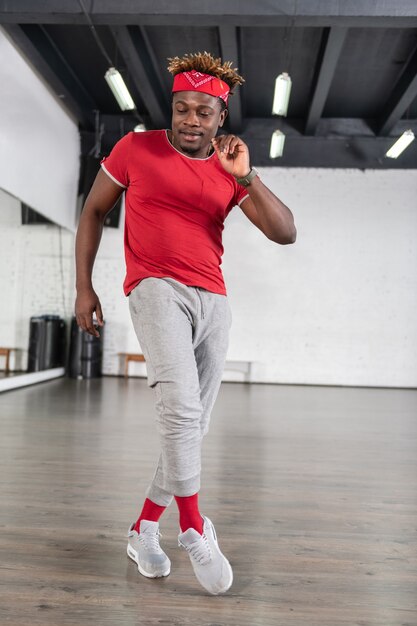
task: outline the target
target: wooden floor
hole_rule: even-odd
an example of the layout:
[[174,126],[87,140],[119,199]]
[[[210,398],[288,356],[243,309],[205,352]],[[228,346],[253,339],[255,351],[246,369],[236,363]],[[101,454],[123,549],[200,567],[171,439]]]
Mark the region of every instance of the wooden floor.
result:
[[222,548],[234,567],[235,583],[224,597],[209,597],[194,579],[187,554],[177,547],[177,516],[174,504],[162,519],[163,544],[172,561],[172,574],[164,580],[143,579],[125,553],[127,527],[137,514],[158,451],[153,422],[153,395],[143,380],[108,378],[90,381],[58,380],[0,395],[0,577],[0,625],[38,626],[157,626],[416,626],[417,618],[417,391],[325,388],[232,384],[223,384],[204,449],[204,487],[201,493],[202,510],[214,521]]

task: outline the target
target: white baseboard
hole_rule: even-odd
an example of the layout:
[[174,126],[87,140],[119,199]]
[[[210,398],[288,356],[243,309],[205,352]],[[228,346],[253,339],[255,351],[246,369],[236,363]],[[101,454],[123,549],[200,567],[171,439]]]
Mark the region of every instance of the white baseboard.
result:
[[0,392],[9,390],[42,382],[61,377],[65,375],[65,367],[50,369],[37,372],[25,373],[0,379]]

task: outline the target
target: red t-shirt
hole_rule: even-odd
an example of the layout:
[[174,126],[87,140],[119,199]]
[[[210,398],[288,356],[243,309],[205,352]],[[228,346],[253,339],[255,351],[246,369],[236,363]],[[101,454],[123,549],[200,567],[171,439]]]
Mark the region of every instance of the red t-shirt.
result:
[[171,277],[187,285],[202,287],[217,294],[227,294],[220,266],[223,252],[222,233],[226,216],[235,205],[241,203],[248,194],[246,189],[238,184],[233,176],[224,171],[215,153],[204,159],[191,158],[177,151],[169,141],[165,130],[157,130],[140,133],[130,132],[115,145],[109,156],[103,159],[102,168],[115,182],[126,189],[125,200],[125,254],[127,274],[124,283],[124,291],[127,296],[142,279],[149,277]]

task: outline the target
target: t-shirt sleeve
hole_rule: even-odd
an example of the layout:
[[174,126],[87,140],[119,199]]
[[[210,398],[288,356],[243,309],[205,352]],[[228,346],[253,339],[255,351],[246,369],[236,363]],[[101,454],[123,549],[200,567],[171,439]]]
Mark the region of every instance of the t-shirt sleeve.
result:
[[236,197],[236,204],[240,206],[244,199],[245,200],[249,195],[247,189],[241,185],[240,186],[237,182],[236,185],[236,193],[235,191]]
[[115,144],[109,155],[101,160],[101,167],[104,171],[115,183],[124,188],[129,187],[129,155],[133,132],[130,132],[126,135]]
[[232,181],[234,189],[234,194],[232,199],[228,206],[226,211],[226,215],[228,215],[234,206],[238,205],[240,206],[243,201],[249,196],[247,189],[241,185],[239,185],[234,177],[230,175],[230,178]]

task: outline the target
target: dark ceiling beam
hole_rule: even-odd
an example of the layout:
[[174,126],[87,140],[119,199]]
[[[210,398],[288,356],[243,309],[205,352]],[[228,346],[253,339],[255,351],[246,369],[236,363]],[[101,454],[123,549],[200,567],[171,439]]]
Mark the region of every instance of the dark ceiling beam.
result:
[[[373,128],[373,120],[369,120],[358,118],[321,118],[318,125],[316,133],[311,139],[317,138],[336,139],[340,138],[345,139],[352,139],[356,137],[375,139],[375,134]],[[277,129],[281,130],[287,137],[305,137],[299,118],[269,117],[271,118],[255,118],[245,119],[244,129],[247,136],[255,136],[260,133],[270,138],[273,131]],[[417,119],[412,119],[406,120],[402,119],[397,123],[392,132],[386,139],[392,143],[393,138],[400,132],[410,127],[417,134]]]
[[348,30],[347,28],[341,27],[333,27],[324,31],[322,42],[317,62],[314,91],[307,116],[305,131],[305,135],[314,135],[325,105],[332,81]]
[[[56,57],[51,64],[51,51],[47,52],[45,46],[48,42],[44,40],[43,53],[40,50],[39,42],[34,43],[28,36],[21,27],[13,24],[7,24],[4,29],[12,41],[50,88],[75,121],[86,127],[90,127],[94,125],[94,115],[93,111],[96,107],[94,102],[88,94],[84,94],[81,88],[77,90],[77,97],[74,96],[75,89],[73,84],[69,85],[65,78],[66,72],[64,71],[61,63]],[[39,35],[44,38],[41,31]]]
[[149,57],[146,43],[140,30],[133,27],[119,26],[112,26],[111,30],[126,65],[129,69],[130,77],[141,96],[143,102],[149,114],[151,122],[155,129],[166,128],[169,115],[166,105],[164,107],[165,95],[159,90],[159,84],[152,71],[153,70],[152,63]]
[[[341,26],[348,27],[405,27],[414,28],[417,24],[417,2],[413,0],[353,0],[347,2],[332,2],[320,0],[257,0],[215,0],[200,2],[193,0],[130,0],[101,0],[97,2],[86,0],[88,10],[95,24],[116,25],[181,25],[198,26],[219,25],[252,26],[256,25],[261,26],[280,26],[321,27]],[[72,0],[0,0],[0,23],[85,24],[85,17],[78,2]]]
[[[253,119],[248,121],[241,136],[250,149],[251,163],[255,166],[284,167],[309,167],[371,169],[415,169],[417,160],[417,142],[413,142],[397,159],[389,159],[384,155],[393,142],[392,137],[375,137],[367,122],[363,120],[336,118],[334,119],[321,119],[317,133],[314,137],[305,135],[294,129],[298,121],[279,119],[279,126],[286,136],[283,156],[275,159],[269,158],[269,151],[271,134],[277,127],[277,119]],[[412,128],[417,134],[417,119],[398,122],[398,135],[406,128]],[[363,134],[357,135],[360,130]]]
[[[234,66],[238,66],[239,62],[237,35],[237,28],[233,26],[227,26],[219,25],[219,35],[221,55],[223,61],[232,61]],[[240,133],[242,129],[242,108],[240,87],[237,86],[233,95],[229,97],[228,105],[229,113],[229,128],[232,133]]]
[[141,34],[142,40],[145,47],[149,63],[152,68],[152,75],[157,83],[166,107],[170,110],[171,108],[171,94],[168,95],[161,73],[160,68],[157,57],[153,49],[152,45],[145,27],[139,26],[139,30]]
[[[304,135],[295,129],[297,120],[280,119],[279,124],[286,137],[283,158],[269,159],[270,136],[277,126],[277,119],[249,119],[241,136],[248,145],[253,165],[275,167],[310,167],[370,169],[414,169],[417,161],[417,142],[413,142],[398,159],[387,159],[385,153],[392,143],[392,138],[376,137],[367,121],[356,119],[332,118],[320,120],[317,134],[313,137]],[[102,154],[107,154],[120,137],[120,116],[101,116],[105,131],[101,140]],[[94,133],[82,131],[81,135],[82,139],[82,149],[84,156],[89,153],[95,141]],[[407,121],[401,120],[394,129],[397,135],[410,126],[417,135],[417,119]],[[124,121],[123,133],[132,129],[135,122],[131,118]]]
[[385,106],[377,128],[377,134],[383,136],[387,136],[392,130],[395,125],[401,118],[404,114],[409,106],[417,96],[417,46],[416,46],[393,90]]

